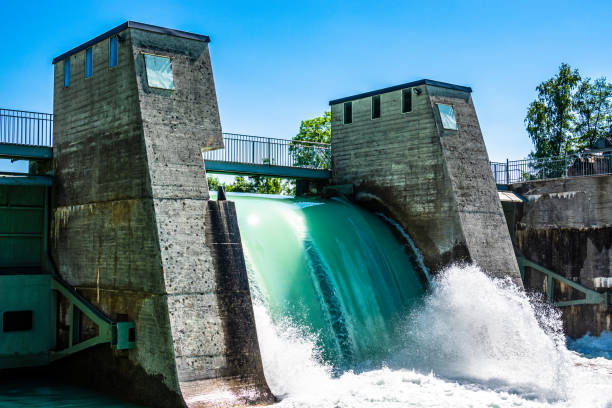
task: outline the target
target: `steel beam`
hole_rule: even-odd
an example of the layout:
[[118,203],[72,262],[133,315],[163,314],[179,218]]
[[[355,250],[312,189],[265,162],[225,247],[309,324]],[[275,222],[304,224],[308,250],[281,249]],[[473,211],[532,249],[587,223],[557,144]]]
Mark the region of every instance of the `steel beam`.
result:
[[53,185],[53,178],[50,176],[35,176],[26,174],[20,175],[4,173],[0,173],[0,185],[6,185],[29,186],[49,186],[49,187]]
[[44,146],[35,146],[14,144],[0,143],[0,158],[17,159],[52,159],[53,155],[52,148]]
[[207,172],[211,172],[231,174],[255,176],[265,176],[287,178],[304,179],[325,180],[330,178],[331,174],[330,170],[322,169],[314,169],[295,167],[278,166],[263,164],[259,165],[255,164],[236,163],[228,162],[205,160],[205,167]]

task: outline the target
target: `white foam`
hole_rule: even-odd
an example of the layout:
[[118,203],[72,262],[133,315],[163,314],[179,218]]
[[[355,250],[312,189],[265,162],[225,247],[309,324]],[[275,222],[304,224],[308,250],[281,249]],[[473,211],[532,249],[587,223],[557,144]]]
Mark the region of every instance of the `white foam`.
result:
[[565,348],[558,314],[545,306],[532,303],[523,292],[507,281],[491,280],[474,266],[451,267],[437,277],[432,290],[421,307],[406,318],[406,323],[398,336],[401,347],[390,353],[385,363],[367,371],[345,373],[339,377],[332,377],[330,366],[320,363],[315,337],[285,321],[273,323],[261,303],[255,306],[257,327],[266,378],[273,392],[282,399],[278,407],[377,407],[543,407],[612,407],[612,361],[604,359],[586,359]]

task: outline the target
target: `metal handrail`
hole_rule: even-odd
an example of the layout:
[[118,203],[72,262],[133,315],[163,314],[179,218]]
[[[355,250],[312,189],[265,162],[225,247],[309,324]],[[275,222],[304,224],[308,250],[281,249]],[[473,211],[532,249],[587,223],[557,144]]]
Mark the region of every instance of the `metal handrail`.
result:
[[325,143],[269,138],[239,134],[223,133],[224,149],[203,152],[203,160],[210,161],[256,165],[293,167],[316,169],[329,169],[331,162],[331,146]]
[[584,152],[555,157],[536,158],[513,161],[499,162],[491,162],[490,166],[497,184],[509,184],[528,181],[532,181],[555,178],[563,178],[578,177],[598,175],[608,175],[612,174],[612,154]]
[[[324,143],[291,140],[231,133],[222,133],[226,146],[222,149],[204,152],[203,156],[205,160],[258,165],[293,167],[327,170],[331,168],[331,145]],[[497,185],[554,178],[562,178],[612,174],[612,153],[596,153],[585,152],[565,156],[501,162],[489,162]],[[0,143],[18,145],[51,147],[53,143],[53,114],[10,109],[0,109]]]
[[223,137],[242,139],[251,141],[252,140],[258,141],[265,142],[269,141],[273,143],[285,143],[305,145],[309,145],[325,147],[329,147],[331,145],[327,143],[297,140],[297,141],[287,139],[277,138],[273,138],[261,136],[250,135],[240,134],[235,133],[223,132]]
[[[203,156],[205,160],[261,165],[293,167],[316,169],[329,169],[331,161],[331,148],[330,144],[307,141],[298,141],[285,139],[229,133],[223,133],[225,145],[223,149],[204,152]],[[49,147],[53,145],[53,115],[49,114],[9,109],[0,109],[0,143],[17,145]]]
[[0,143],[34,146],[45,146],[50,147],[53,143],[53,115],[51,114],[0,108]]

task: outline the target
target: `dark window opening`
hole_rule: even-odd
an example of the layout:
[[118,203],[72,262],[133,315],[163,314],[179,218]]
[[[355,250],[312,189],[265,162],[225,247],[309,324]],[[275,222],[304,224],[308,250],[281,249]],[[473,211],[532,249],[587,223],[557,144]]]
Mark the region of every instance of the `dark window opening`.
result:
[[372,119],[379,118],[380,118],[381,114],[381,99],[380,95],[374,95],[376,96],[372,96],[372,102],[371,100],[372,106]]
[[109,49],[109,67],[112,68],[116,66],[118,62],[118,36],[114,36],[110,38]]
[[70,57],[69,57],[64,60],[64,86],[66,87],[70,86],[71,72]]
[[352,102],[345,102],[344,105],[344,124],[351,124],[352,122]]
[[125,322],[129,321],[128,314],[118,313],[116,315],[116,321],[119,322]]
[[2,327],[4,332],[27,331],[32,330],[33,324],[33,312],[28,310],[29,311],[18,311],[4,312],[3,317],[3,323]]
[[412,112],[412,90],[410,89],[405,89],[403,90],[402,91],[402,113]]
[[86,51],[86,62],[85,77],[88,78],[92,76],[93,74],[93,57],[92,48],[88,48]]
[[132,343],[135,342],[135,329],[136,328],[132,327],[128,329],[128,341]]

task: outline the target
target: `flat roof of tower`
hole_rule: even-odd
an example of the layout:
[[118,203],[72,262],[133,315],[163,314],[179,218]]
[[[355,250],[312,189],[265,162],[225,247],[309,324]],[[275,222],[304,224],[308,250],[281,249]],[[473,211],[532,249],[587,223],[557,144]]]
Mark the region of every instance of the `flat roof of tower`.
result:
[[52,61],[53,64],[64,59],[69,56],[87,48],[111,36],[128,28],[133,28],[157,33],[166,34],[178,37],[186,38],[199,41],[210,42],[210,38],[209,36],[192,33],[168,28],[152,25],[132,21],[128,21],[78,46],[56,57]]
[[389,92],[406,88],[422,85],[428,85],[471,93],[472,89],[469,87],[426,79],[423,79],[406,83],[359,94],[347,97],[332,100],[328,103],[331,105],[350,101]]

